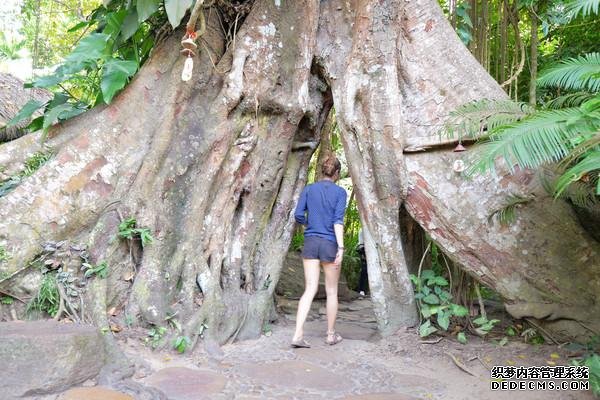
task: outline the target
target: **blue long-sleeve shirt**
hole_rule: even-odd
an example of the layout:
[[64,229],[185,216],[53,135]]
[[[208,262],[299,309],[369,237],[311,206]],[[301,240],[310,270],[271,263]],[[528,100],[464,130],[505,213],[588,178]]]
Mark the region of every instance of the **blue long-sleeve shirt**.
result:
[[347,194],[345,190],[331,181],[323,180],[307,186],[306,185],[301,194],[295,212],[295,220],[299,223],[307,226],[304,235],[321,237],[331,241],[336,242],[334,224],[338,224],[343,225],[343,221],[346,205]]

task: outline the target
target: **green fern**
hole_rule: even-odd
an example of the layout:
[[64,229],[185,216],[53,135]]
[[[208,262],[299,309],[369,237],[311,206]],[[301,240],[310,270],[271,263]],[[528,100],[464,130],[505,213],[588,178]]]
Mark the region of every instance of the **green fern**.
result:
[[596,181],[596,194],[600,196],[600,179],[598,179],[598,175],[600,172],[600,151],[595,151],[590,153],[572,167],[567,170],[558,180],[556,186],[556,194],[559,195],[573,182],[578,181],[588,174],[595,174],[595,176],[591,176],[589,179]]
[[534,112],[535,110],[525,103],[520,103],[509,100],[491,100],[485,99],[467,103],[451,113],[450,117],[445,126],[442,134],[450,138],[454,138],[456,133],[457,138],[468,138],[475,139],[479,138],[501,126],[519,121]]
[[585,102],[595,97],[594,95],[586,92],[576,92],[560,96],[547,102],[544,106],[550,109],[561,109],[567,107],[579,107]]
[[600,127],[600,112],[591,116],[580,108],[569,108],[561,110],[541,111],[519,122],[498,128],[489,137],[488,141],[480,145],[480,151],[475,154],[472,165],[467,170],[467,175],[488,170],[495,171],[495,158],[500,157],[505,159],[512,172],[515,164],[521,168],[537,168],[547,163],[556,162],[567,156],[573,147],[573,140],[585,132],[591,133]]
[[540,77],[537,84],[542,87],[559,87],[563,89],[596,92],[600,91],[600,53],[591,53],[564,61],[553,67],[541,73]]
[[495,219],[502,225],[506,226],[512,224],[516,219],[516,211],[518,207],[530,202],[535,198],[532,196],[526,197],[514,194],[507,197],[506,202],[503,206],[493,211],[488,218],[488,221],[492,222]]
[[600,0],[574,0],[567,3],[565,9],[568,14],[571,14],[572,18],[576,18],[580,13],[585,17],[594,14],[598,14],[600,7]]

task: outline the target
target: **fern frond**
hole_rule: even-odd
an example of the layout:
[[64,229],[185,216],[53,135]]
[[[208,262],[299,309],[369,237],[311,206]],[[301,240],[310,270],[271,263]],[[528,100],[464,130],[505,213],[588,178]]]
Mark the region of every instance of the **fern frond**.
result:
[[506,200],[505,204],[501,207],[493,211],[488,218],[488,221],[491,222],[495,219],[502,225],[506,226],[512,223],[516,220],[516,210],[518,206],[525,204],[533,200],[534,196],[525,197],[518,195],[509,195]]
[[542,87],[559,87],[564,89],[586,91],[595,93],[600,91],[600,53],[590,53],[583,56],[566,60],[542,72],[538,81],[538,85]]
[[594,14],[598,14],[600,6],[600,0],[572,0],[565,5],[565,11],[573,16],[571,18],[575,18],[581,13],[585,17]]
[[589,122],[589,114],[578,108],[570,108],[561,110],[541,111],[517,123],[498,128],[489,136],[488,141],[478,146],[479,150],[474,155],[473,162],[467,170],[467,175],[488,170],[494,171],[496,158],[503,157],[512,171],[515,164],[522,168],[536,168],[544,164],[558,161],[567,156],[574,145],[572,140],[582,134],[595,132],[597,128]]
[[514,123],[536,111],[526,103],[520,103],[509,100],[491,100],[485,99],[468,103],[461,106],[450,114],[450,118],[446,123],[444,128],[441,134],[453,139],[455,132],[459,138],[467,138],[474,139],[479,138],[484,135],[484,132],[490,132],[502,125]]
[[597,181],[596,186],[596,194],[600,196],[600,179],[598,179],[598,175],[600,172],[600,151],[593,151],[587,155],[580,161],[572,167],[565,171],[565,172],[557,181],[555,192],[555,196],[560,196],[571,183],[578,181],[584,177],[584,175],[592,175],[590,179]]
[[579,144],[576,145],[565,158],[561,161],[561,165],[566,166],[570,164],[575,162],[578,158],[584,155],[591,150],[600,150],[600,131],[586,136],[582,135],[582,139]]
[[548,109],[559,109],[567,107],[577,107],[586,101],[594,97],[594,95],[587,92],[582,92],[578,92],[567,94],[548,101],[545,105]]

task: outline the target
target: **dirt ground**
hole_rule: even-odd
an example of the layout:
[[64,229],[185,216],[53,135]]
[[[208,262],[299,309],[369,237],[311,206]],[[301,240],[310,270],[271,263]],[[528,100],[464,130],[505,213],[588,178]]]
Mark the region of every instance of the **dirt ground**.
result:
[[[323,301],[316,301],[305,329],[306,338],[313,346],[309,349],[291,349],[289,343],[293,332],[296,301],[280,298],[279,308],[285,314],[259,339],[204,349],[200,345],[193,354],[179,354],[172,350],[153,351],[143,342],[147,331],[123,331],[117,337],[125,353],[136,362],[135,380],[141,384],[157,387],[171,400],[226,399],[365,399],[380,400],[437,399],[452,400],[475,399],[521,399],[525,400],[544,399],[593,399],[591,392],[561,391],[491,391],[490,367],[495,365],[536,366],[555,365],[569,365],[568,351],[557,346],[524,344],[518,339],[512,340],[503,346],[471,337],[466,345],[459,344],[454,338],[445,338],[435,344],[423,343],[413,330],[401,331],[391,337],[381,338],[377,333],[370,300],[362,299],[341,303],[337,329],[345,339],[337,345],[329,346],[324,343],[326,325]],[[459,368],[450,355],[454,356],[470,373]],[[68,397],[64,395],[58,399],[84,399],[84,397]],[[88,382],[86,386],[93,386],[95,382]]]

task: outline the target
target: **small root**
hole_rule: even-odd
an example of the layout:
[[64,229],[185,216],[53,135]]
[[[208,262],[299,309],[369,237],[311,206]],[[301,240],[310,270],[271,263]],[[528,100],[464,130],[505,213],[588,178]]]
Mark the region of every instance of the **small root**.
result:
[[443,340],[443,337],[440,337],[437,339],[426,341],[421,341],[418,343],[423,344],[436,344]]
[[474,373],[467,367],[461,362],[452,354],[448,352],[445,352],[445,354],[449,356],[457,367],[467,373],[475,377],[477,377],[478,376]]

